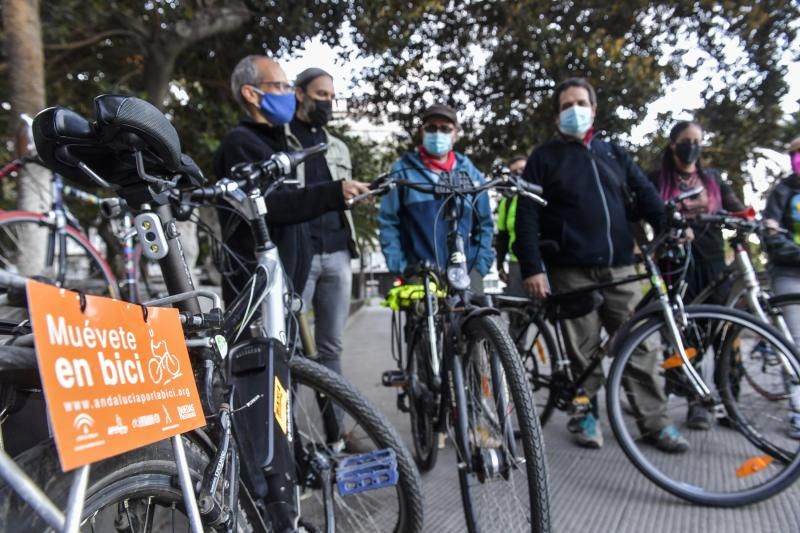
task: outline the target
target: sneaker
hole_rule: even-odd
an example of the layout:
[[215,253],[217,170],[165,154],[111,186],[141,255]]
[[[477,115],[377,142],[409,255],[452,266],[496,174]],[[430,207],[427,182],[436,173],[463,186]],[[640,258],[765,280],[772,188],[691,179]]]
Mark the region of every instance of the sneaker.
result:
[[789,427],[787,433],[790,438],[800,440],[800,413],[794,413],[790,416]]
[[374,451],[374,448],[370,447],[370,440],[365,436],[360,438],[349,432],[347,432],[342,434],[340,439],[327,445],[330,450],[335,454],[345,453],[354,455],[366,453]]
[[698,405],[690,405],[688,411],[686,422],[687,427],[696,430],[706,430],[710,429],[711,423],[710,411],[702,406]]
[[667,453],[682,453],[687,452],[690,446],[688,442],[674,425],[670,425],[663,428],[654,439],[652,436],[650,439],[655,446],[660,450]]
[[574,433],[574,438],[577,444],[583,447],[597,449],[603,446],[603,439],[598,420],[591,412],[582,417],[571,419],[568,425],[568,429]]

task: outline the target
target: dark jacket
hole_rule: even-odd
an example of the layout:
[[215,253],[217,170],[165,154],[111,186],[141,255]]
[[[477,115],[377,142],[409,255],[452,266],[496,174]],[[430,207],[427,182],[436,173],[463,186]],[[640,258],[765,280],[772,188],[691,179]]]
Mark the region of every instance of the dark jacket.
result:
[[800,218],[800,212],[791,204],[791,200],[800,193],[800,176],[792,174],[782,179],[774,185],[768,194],[765,207],[762,213],[763,218],[776,220],[784,230],[789,231],[790,238],[796,238],[796,222],[795,217]]
[[[655,188],[625,150],[617,145],[594,138],[586,145],[579,141],[557,138],[537,147],[527,161],[523,178],[543,187],[543,196],[548,202],[547,207],[540,207],[528,198],[521,197],[517,208],[515,252],[519,260],[523,278],[543,272],[542,255],[539,248],[540,240],[555,241],[559,246],[559,251],[544,250],[544,260],[550,264],[569,266],[623,266],[633,263],[633,239],[629,225],[630,220],[643,217],[658,229],[663,219],[664,206]],[[635,198],[635,213],[629,213],[627,198]]]
[[[313,254],[307,221],[319,216],[325,212],[346,209],[340,182],[330,182],[299,189],[287,186],[271,194],[266,199],[267,214],[266,219],[273,242],[277,245],[284,268],[293,285],[293,290],[301,295],[308,276]],[[225,177],[232,166],[242,162],[251,162],[265,159],[277,152],[288,150],[286,139],[283,127],[272,127],[245,119],[226,135],[214,156],[214,170],[218,179]],[[229,270],[224,275],[223,297],[227,304],[237,295],[251,275],[255,264],[253,235],[249,225],[226,206],[222,206],[219,210],[223,241],[239,258],[245,265],[240,265],[235,261],[230,261]]]

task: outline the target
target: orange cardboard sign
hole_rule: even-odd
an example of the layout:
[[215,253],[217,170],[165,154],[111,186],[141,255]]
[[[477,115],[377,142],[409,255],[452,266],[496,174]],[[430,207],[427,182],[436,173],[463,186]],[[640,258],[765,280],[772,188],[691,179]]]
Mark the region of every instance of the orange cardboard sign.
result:
[[95,462],[206,425],[179,319],[177,309],[148,307],[146,322],[142,306],[95,296],[86,296],[85,307],[81,312],[81,299],[77,293],[29,280],[27,287],[28,301],[39,369],[51,424],[62,467],[66,471],[88,463]]

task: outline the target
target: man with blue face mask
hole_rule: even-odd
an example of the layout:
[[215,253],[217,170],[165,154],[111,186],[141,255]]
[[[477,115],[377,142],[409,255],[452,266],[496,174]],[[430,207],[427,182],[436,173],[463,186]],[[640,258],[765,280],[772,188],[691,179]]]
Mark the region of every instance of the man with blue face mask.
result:
[[[295,115],[296,103],[294,88],[279,64],[266,56],[252,55],[244,58],[236,66],[231,77],[231,87],[234,98],[247,115],[224,138],[214,157],[214,170],[218,178],[225,177],[231,167],[239,163],[259,161],[268,158],[277,152],[291,151],[285,128]],[[302,294],[311,266],[313,251],[307,222],[327,212],[346,210],[346,201],[367,189],[365,184],[349,180],[342,180],[316,184],[300,189],[286,186],[267,197],[267,214],[265,218],[295,292]],[[250,226],[226,209],[220,209],[219,213],[224,243],[239,257],[240,261],[233,261],[223,273],[223,297],[229,303],[249,278],[254,264],[253,240]]]
[[[634,242],[629,225],[630,220],[642,216],[657,229],[661,226],[664,208],[661,198],[651,183],[622,147],[595,137],[593,127],[598,105],[593,87],[585,79],[573,78],[560,83],[555,90],[554,103],[558,136],[536,148],[527,161],[523,175],[525,179],[541,186],[548,205],[543,207],[521,197],[517,208],[515,249],[526,289],[534,298],[544,298],[551,292],[564,293],[586,286],[622,279],[634,274],[633,259]],[[628,391],[642,436],[664,452],[681,453],[690,445],[673,424],[667,413],[667,399],[656,375],[659,365],[653,363],[661,355],[654,349],[643,351],[634,358],[641,369],[637,379],[631,379]],[[599,308],[582,317],[564,322],[565,344],[571,358],[585,368],[601,346],[601,328],[611,335],[630,317],[642,295],[640,285],[636,282],[600,290],[603,300]],[[598,449],[602,443],[595,397],[604,380],[602,366],[597,366],[575,399],[573,417],[568,425],[579,445]],[[540,241],[551,241],[549,245],[540,250]]]
[[[401,274],[410,266],[426,262],[447,267],[447,225],[442,218],[442,199],[408,188],[393,189],[382,199],[378,216],[381,246],[390,272]],[[474,183],[484,183],[484,178],[467,156],[454,151],[453,146],[460,132],[455,110],[443,104],[434,104],[423,111],[420,133],[423,143],[402,156],[391,168],[392,173],[398,178],[430,185],[436,183],[443,172],[466,173]],[[473,292],[482,292],[482,278],[491,268],[494,258],[494,251],[492,247],[493,225],[488,193],[481,193],[476,200],[467,202],[462,214],[459,226],[464,236],[468,265],[471,271]]]

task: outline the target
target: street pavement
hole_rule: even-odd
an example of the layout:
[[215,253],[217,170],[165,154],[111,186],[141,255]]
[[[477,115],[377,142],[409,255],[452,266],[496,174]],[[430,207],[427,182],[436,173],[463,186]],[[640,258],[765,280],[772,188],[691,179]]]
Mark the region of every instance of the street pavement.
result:
[[[556,413],[544,430],[548,469],[553,531],[557,533],[675,533],[800,533],[800,482],[765,502],[736,509],[719,509],[696,506],[672,496],[645,479],[626,458],[614,439],[606,418],[602,416],[605,444],[601,450],[588,450],[576,447],[570,442],[563,413]],[[382,371],[396,368],[390,349],[390,310],[374,304],[363,307],[350,318],[346,331],[343,360],[345,376],[365,393],[386,415],[412,448],[408,416],[396,410],[396,390],[383,387],[380,382]],[[448,441],[433,471],[423,475],[425,498],[425,532],[465,532],[453,447]]]

